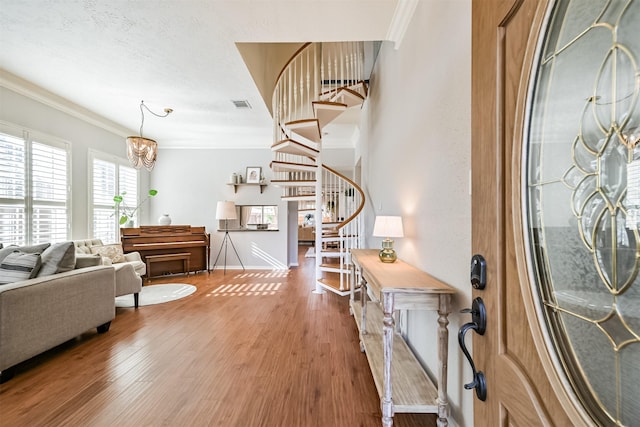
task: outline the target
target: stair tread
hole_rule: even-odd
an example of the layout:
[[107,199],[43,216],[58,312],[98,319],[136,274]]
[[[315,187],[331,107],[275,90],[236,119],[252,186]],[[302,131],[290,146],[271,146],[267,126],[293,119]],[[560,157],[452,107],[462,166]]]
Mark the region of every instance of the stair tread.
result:
[[290,162],[276,161],[272,161],[270,165],[271,170],[275,172],[284,171],[284,172],[289,171],[306,171],[313,172],[317,170],[317,166],[313,164],[300,163]]
[[319,108],[329,109],[340,110],[347,106],[345,105],[347,104],[338,102],[325,100],[320,100],[316,101],[312,101],[312,105],[316,106]]
[[344,103],[329,101],[313,101],[312,104],[315,117],[318,119],[320,128],[322,129],[331,122],[342,114],[348,107],[348,105]]
[[[340,269],[340,263],[338,262],[334,263],[323,263],[319,266],[322,268],[325,268]],[[346,264],[343,264],[343,268],[344,272],[348,274],[349,272],[350,274],[351,270]]]
[[339,276],[335,275],[338,277],[325,277],[318,279],[318,282],[324,287],[331,291],[343,296],[349,294],[349,289],[347,280],[345,283],[345,289],[340,289],[340,283]]
[[346,87],[342,87],[331,97],[331,101],[335,101],[339,100],[344,103],[349,107],[360,105],[364,102],[365,98],[363,95],[356,91]]
[[305,187],[311,187],[315,188],[316,180],[271,180],[270,183],[277,186],[298,187],[304,188]]
[[305,119],[297,120],[285,123],[284,126],[287,129],[311,141],[318,143],[321,141],[321,134],[319,122],[315,117],[310,119]]
[[313,200],[315,199],[315,195],[298,195],[294,196],[281,196],[281,200],[294,201],[309,200]]
[[368,86],[366,82],[362,80],[350,85],[342,86],[324,92],[320,94],[320,99],[326,100],[330,99],[333,95],[343,88],[347,88],[357,92],[364,96],[364,97],[368,96]]
[[321,152],[317,149],[301,142],[288,138],[283,140],[279,141],[271,146],[272,151],[274,151],[289,154],[304,156],[307,156],[311,158],[315,158]]

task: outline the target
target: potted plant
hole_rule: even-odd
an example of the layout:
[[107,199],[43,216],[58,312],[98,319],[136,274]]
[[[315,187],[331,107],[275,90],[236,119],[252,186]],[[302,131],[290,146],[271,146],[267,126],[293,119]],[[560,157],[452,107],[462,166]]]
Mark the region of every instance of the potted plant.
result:
[[114,196],[113,200],[115,203],[114,209],[115,208],[119,209],[120,216],[119,223],[120,225],[124,225],[129,221],[133,221],[135,214],[142,204],[147,201],[150,197],[154,197],[157,193],[157,190],[153,189],[150,189],[146,197],[140,201],[138,205],[133,208],[129,208],[124,201],[124,196],[127,194],[126,191],[121,194]]

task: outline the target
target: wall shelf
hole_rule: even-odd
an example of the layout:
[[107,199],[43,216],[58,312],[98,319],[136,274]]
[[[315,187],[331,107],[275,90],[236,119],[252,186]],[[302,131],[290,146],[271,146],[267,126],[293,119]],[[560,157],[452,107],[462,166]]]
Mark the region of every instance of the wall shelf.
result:
[[258,186],[260,187],[260,191],[261,195],[263,193],[264,189],[268,184],[266,182],[262,183],[227,183],[227,185],[235,187],[234,188],[234,193],[237,193],[237,187],[240,186]]

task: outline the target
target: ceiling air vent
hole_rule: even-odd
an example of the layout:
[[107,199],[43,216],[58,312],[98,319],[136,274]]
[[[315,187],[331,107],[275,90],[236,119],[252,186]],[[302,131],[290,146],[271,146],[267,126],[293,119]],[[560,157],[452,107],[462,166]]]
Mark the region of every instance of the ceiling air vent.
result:
[[251,106],[247,100],[232,100],[232,102],[237,109],[251,109]]

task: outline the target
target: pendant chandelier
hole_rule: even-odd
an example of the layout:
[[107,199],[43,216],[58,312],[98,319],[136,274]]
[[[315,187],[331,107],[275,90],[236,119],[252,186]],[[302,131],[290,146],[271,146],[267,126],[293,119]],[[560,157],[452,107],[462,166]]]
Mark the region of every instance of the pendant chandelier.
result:
[[170,108],[165,108],[163,115],[157,114],[152,111],[141,101],[140,107],[141,115],[141,123],[139,136],[130,136],[126,138],[127,154],[128,158],[133,167],[137,169],[144,167],[149,171],[153,169],[155,165],[157,154],[157,141],[143,137],[144,113],[145,108],[150,113],[158,117],[167,117],[173,110]]

